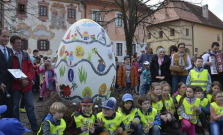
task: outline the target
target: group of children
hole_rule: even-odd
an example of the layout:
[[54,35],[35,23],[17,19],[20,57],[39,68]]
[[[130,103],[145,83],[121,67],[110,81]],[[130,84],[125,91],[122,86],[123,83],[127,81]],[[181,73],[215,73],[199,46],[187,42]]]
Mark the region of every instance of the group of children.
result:
[[170,93],[171,88],[167,82],[162,82],[158,83],[156,82],[151,84],[150,91],[146,94],[139,97],[138,102],[138,108],[136,108],[132,95],[127,93],[123,95],[121,105],[116,109],[116,101],[114,98],[104,101],[101,106],[102,110],[101,112],[97,113],[93,110],[93,102],[91,98],[87,97],[83,98],[81,102],[81,107],[76,110],[71,116],[71,121],[68,127],[66,128],[66,123],[62,118],[66,108],[61,102],[57,102],[52,105],[50,109],[50,113],[45,117],[39,134],[43,133],[44,134],[49,133],[53,134],[57,133],[62,134],[67,129],[67,131],[73,134],[80,134],[121,135],[131,134],[132,135],[146,135],[150,134],[155,135],[160,135],[161,132],[165,132],[168,126],[176,130],[181,126],[181,133],[191,135],[195,135],[195,127],[199,127],[199,128],[203,134],[209,134],[209,128],[212,135],[220,135],[223,130],[223,99],[221,85],[219,82],[213,82],[211,86],[210,90],[207,94],[208,99],[200,86],[187,86],[182,82],[178,84],[178,91],[171,96]]

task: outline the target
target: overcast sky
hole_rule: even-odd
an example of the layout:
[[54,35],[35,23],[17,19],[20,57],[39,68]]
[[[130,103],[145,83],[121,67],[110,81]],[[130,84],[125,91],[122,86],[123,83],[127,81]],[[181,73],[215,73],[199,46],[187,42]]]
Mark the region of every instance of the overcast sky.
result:
[[[185,0],[183,1],[188,1],[192,3],[200,3],[197,5],[201,6],[201,4],[203,5],[208,4],[208,7],[210,11],[211,11],[223,21],[223,8],[222,10],[223,6],[223,0]],[[156,3],[160,1],[164,1],[162,0],[151,0],[150,4],[151,3],[152,4]]]

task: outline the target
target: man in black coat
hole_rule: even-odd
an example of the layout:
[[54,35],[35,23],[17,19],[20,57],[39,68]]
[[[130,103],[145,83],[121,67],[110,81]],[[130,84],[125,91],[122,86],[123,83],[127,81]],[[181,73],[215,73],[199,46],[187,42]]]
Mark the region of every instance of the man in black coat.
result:
[[[9,31],[6,29],[0,29],[0,105],[7,105],[7,111],[0,116],[2,117],[9,118],[13,117],[13,110],[12,85],[12,78],[10,74],[7,69],[12,69],[13,59],[13,53],[12,49],[11,49],[5,46],[8,44],[9,40]],[[10,94],[10,98],[9,95],[6,94]]]

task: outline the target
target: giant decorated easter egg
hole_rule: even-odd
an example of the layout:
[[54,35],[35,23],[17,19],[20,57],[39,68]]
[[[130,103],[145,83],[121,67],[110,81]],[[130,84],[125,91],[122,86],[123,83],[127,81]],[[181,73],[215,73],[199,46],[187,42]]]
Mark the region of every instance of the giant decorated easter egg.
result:
[[64,36],[62,40],[58,49],[57,56],[57,61],[55,67],[55,73],[57,89],[59,93],[60,97],[68,101],[74,102],[80,100],[85,96],[92,97],[94,101],[96,100],[100,100],[102,101],[108,98],[113,90],[115,85],[116,72],[115,67],[115,59],[114,54],[112,50],[111,42],[106,32],[100,25],[93,21],[89,19],[82,19],[73,24],[67,31]]

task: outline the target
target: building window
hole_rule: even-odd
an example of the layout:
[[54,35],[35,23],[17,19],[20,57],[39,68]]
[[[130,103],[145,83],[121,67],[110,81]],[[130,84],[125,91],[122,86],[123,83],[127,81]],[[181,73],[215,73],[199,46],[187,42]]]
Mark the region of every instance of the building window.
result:
[[151,33],[148,33],[148,39],[151,39]]
[[174,29],[170,29],[170,36],[175,36],[175,30]]
[[72,24],[76,21],[76,17],[77,7],[72,4],[68,4],[70,5],[67,5],[67,21],[71,24]]
[[198,48],[195,48],[195,52],[198,52]]
[[123,21],[122,14],[120,13],[116,13],[116,21],[115,19],[116,26],[121,27],[123,27]]
[[22,39],[21,42],[21,49],[23,50],[27,50],[28,48],[28,40],[24,39]]
[[136,51],[136,44],[132,44],[132,56]]
[[48,16],[49,16],[48,13],[49,3],[48,3],[44,1],[40,1],[38,2],[39,10],[39,14],[38,18],[42,21],[44,22],[49,19]]
[[43,16],[47,16],[47,7],[45,6],[40,6],[40,15]]
[[48,51],[49,49],[49,41],[47,40],[38,40],[37,42],[37,46],[38,50],[44,51]]
[[117,52],[117,56],[122,56],[122,43],[117,43],[117,49],[116,47]]
[[74,19],[75,17],[76,12],[75,14],[76,11],[73,9],[68,9],[68,18]]
[[159,31],[159,38],[163,38],[163,31]]
[[189,29],[186,29],[186,36],[189,36]]
[[25,4],[18,4],[18,10],[19,14],[25,14],[25,10],[26,6]]
[[220,42],[220,34],[218,34],[217,37],[217,41]]
[[98,10],[93,10],[92,13],[92,20],[96,21],[94,22],[100,23],[101,21],[101,12]]
[[16,17],[19,19],[23,20],[27,18],[27,6],[28,0],[16,0],[16,10],[17,8],[16,13]]

